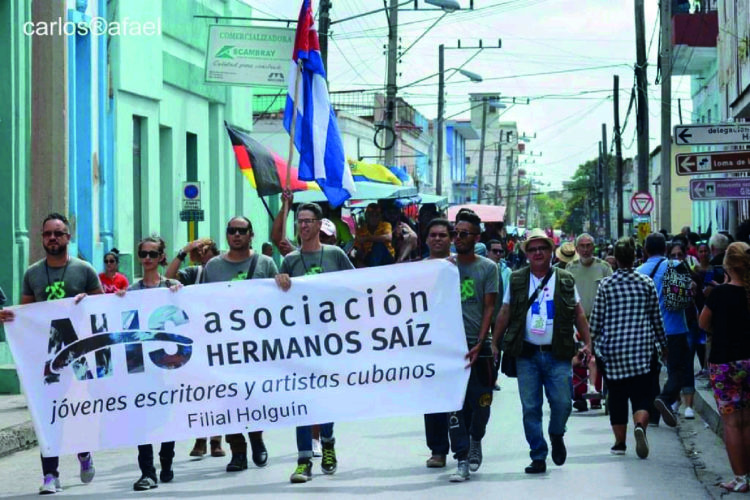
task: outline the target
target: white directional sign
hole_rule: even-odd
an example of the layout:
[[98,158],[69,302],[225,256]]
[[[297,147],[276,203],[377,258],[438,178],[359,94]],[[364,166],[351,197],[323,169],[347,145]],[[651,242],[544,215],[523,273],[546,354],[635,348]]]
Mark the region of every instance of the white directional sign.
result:
[[702,125],[679,125],[674,127],[674,136],[675,144],[680,145],[718,145],[750,143],[750,124],[722,124]]

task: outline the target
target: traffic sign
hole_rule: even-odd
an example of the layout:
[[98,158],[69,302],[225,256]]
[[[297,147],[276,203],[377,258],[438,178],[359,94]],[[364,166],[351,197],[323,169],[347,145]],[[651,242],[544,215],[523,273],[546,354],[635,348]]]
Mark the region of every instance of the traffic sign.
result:
[[710,200],[733,199],[750,199],[750,178],[732,178],[730,179],[702,179],[698,180],[694,179],[690,181],[690,200]]
[[674,127],[674,139],[676,145],[720,145],[750,143],[750,125],[736,124],[720,124],[702,125],[679,125]]
[[654,205],[654,200],[648,192],[637,192],[631,197],[630,204],[631,212],[636,215],[646,215],[650,213],[653,209]]
[[198,181],[183,182],[182,196],[182,211],[190,211],[201,210],[201,201],[200,197],[201,185]]
[[723,172],[743,172],[750,171],[750,150],[744,151],[681,154],[675,155],[676,173],[679,175],[690,175]]
[[181,221],[189,222],[192,221],[204,221],[204,210],[191,210],[187,209],[189,210],[184,210],[180,212],[179,216]]

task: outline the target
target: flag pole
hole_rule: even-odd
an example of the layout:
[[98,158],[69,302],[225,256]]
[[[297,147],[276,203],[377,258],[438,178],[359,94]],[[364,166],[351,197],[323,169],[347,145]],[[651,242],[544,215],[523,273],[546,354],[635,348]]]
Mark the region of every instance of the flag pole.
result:
[[290,132],[288,156],[286,175],[285,190],[289,190],[290,188],[291,167],[293,158],[294,146],[294,140],[296,129],[297,107],[298,103],[300,82],[302,75],[302,61],[298,61],[296,67],[296,74],[294,94],[294,100],[293,98],[294,105],[290,128]]

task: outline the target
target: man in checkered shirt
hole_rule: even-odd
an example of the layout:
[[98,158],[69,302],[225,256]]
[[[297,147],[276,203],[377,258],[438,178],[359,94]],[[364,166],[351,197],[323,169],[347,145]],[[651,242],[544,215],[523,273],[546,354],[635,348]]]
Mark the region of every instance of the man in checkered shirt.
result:
[[596,353],[604,365],[604,376],[609,392],[610,421],[615,438],[611,453],[617,455],[625,455],[626,443],[628,399],[632,404],[636,453],[641,458],[646,458],[649,452],[646,431],[649,421],[649,410],[651,404],[650,381],[651,358],[656,344],[661,347],[662,355],[666,353],[666,337],[657,294],[653,281],[649,276],[637,272],[633,267],[635,256],[634,244],[630,238],[622,238],[615,244],[614,255],[619,267],[612,276],[603,279],[598,288],[591,317],[590,330]]

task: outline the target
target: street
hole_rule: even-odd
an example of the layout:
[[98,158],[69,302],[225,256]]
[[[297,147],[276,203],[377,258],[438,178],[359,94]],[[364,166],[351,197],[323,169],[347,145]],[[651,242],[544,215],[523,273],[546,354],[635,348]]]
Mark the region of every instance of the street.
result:
[[[682,421],[679,439],[677,430],[662,426],[647,430],[651,452],[647,460],[637,459],[631,428],[627,440],[628,451],[624,457],[609,454],[613,441],[608,419],[602,411],[574,412],[569,420],[566,438],[569,458],[563,467],[556,467],[548,456],[546,475],[527,475],[522,470],[530,462],[522,428],[520,406],[515,380],[502,378],[502,391],[495,392],[490,423],[483,442],[484,462],[468,483],[448,483],[448,475],[455,470],[455,460],[449,459],[446,469],[427,469],[423,464],[430,454],[425,445],[422,418],[416,417],[342,423],[335,426],[339,469],[334,476],[322,476],[319,459],[315,459],[312,482],[292,486],[288,479],[297,461],[293,429],[268,432],[265,438],[269,453],[269,465],[261,470],[251,464],[247,471],[229,474],[223,471],[230,457],[193,460],[188,457],[192,442],[177,443],[174,481],[149,492],[133,492],[132,485],[139,477],[135,448],[104,451],[94,454],[97,473],[93,483],[84,486],[78,479],[78,463],[74,456],[62,457],[60,467],[64,498],[131,498],[145,496],[164,498],[188,498],[243,497],[251,494],[282,499],[322,493],[327,499],[356,497],[397,499],[440,498],[583,498],[679,498],[683,500],[720,497],[719,489],[711,484],[716,477],[729,474],[722,442],[700,420]],[[1,498],[37,498],[41,477],[38,447],[0,458],[0,480],[4,485]],[[703,483],[696,478],[694,467],[705,477]]]

